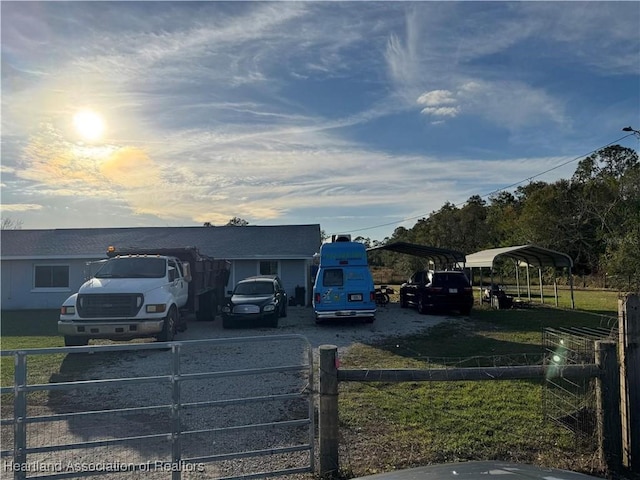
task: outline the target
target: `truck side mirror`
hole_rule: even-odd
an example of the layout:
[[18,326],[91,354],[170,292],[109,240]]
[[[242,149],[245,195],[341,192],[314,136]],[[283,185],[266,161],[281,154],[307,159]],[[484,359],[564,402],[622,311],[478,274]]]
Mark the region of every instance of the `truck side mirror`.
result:
[[191,282],[192,278],[191,270],[189,262],[183,262],[182,264],[184,275],[184,280],[187,282]]

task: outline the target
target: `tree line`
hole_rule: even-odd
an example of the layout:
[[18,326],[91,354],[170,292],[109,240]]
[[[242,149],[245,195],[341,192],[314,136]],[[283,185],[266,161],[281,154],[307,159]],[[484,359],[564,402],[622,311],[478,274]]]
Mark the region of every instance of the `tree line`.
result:
[[[612,287],[638,289],[640,284],[640,166],[637,151],[617,145],[601,149],[580,161],[572,177],[549,183],[538,181],[519,187],[513,192],[501,191],[489,196],[487,201],[477,195],[472,196],[460,207],[448,202],[426,217],[419,219],[412,228],[397,227],[391,236],[380,242],[361,237],[356,238],[371,247],[401,241],[456,250],[469,254],[485,249],[532,244],[569,254],[574,261],[574,275],[606,277]],[[371,264],[393,268],[397,272],[405,273],[413,270],[425,260],[385,251],[373,251],[370,256]]]

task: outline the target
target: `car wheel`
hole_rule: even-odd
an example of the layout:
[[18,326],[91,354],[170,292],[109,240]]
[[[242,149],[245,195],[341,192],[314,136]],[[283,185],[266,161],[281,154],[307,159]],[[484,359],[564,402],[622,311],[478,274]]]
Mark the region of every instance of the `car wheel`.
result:
[[425,304],[422,298],[421,297],[418,301],[418,313],[421,314],[427,314],[428,312],[427,306]]
[[375,317],[368,317],[366,318],[365,319],[365,323],[370,324],[371,324],[375,321]]
[[234,326],[232,321],[229,317],[225,316],[223,316],[222,319],[222,325],[224,329],[234,328],[232,327]]
[[77,336],[64,336],[65,347],[66,346],[86,346],[88,343],[89,339],[85,337]]
[[283,305],[282,314],[281,312],[281,317],[283,317],[283,318],[287,317],[287,302],[284,302]]
[[270,317],[268,324],[268,327],[275,328],[279,327],[278,326],[278,320],[279,316],[277,312],[273,312],[275,313]]
[[408,306],[406,299],[406,297],[402,296],[400,298],[400,307],[403,308],[407,308]]
[[175,334],[176,327],[177,321],[177,311],[175,307],[171,307],[169,312],[166,317],[164,321],[163,328],[162,332],[158,335],[157,340],[161,342],[168,342],[173,341]]

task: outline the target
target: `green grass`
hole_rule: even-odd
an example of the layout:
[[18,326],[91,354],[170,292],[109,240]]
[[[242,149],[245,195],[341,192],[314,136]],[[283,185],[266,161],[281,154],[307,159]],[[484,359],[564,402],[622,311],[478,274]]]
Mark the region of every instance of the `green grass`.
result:
[[[4,351],[9,350],[39,348],[60,347],[64,346],[64,338],[57,333],[58,310],[24,310],[20,311],[2,311],[0,322],[0,349]],[[55,354],[53,355],[37,355],[28,359],[28,369],[30,381],[48,381],[52,373],[58,371],[65,354]],[[13,385],[14,362],[12,357],[2,357],[0,365],[0,384],[4,386]]]
[[[339,401],[342,469],[345,476],[356,476],[426,464],[468,460],[500,460],[522,462],[600,474],[593,442],[587,442],[565,429],[545,420],[542,403],[543,380],[511,381],[372,383],[341,383]],[[617,315],[617,294],[613,292],[580,292],[575,293],[576,305],[585,310],[566,310],[537,306],[529,309],[495,310],[488,307],[477,307],[469,320],[459,319],[437,325],[425,335],[391,338],[374,345],[355,345],[341,360],[342,368],[428,368],[464,366],[493,366],[540,363],[542,356],[542,331],[544,327],[593,326],[610,325]]]

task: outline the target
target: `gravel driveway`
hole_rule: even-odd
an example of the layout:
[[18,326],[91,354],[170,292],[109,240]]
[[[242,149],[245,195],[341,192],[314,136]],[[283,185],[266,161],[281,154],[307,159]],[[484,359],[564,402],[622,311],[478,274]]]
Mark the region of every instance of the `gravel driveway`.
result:
[[[440,322],[447,317],[418,314],[415,310],[399,308],[397,303],[380,308],[374,323],[340,322],[316,325],[312,309],[308,307],[289,307],[287,317],[281,319],[278,329],[259,328],[223,329],[219,318],[214,322],[189,322],[188,331],[177,334],[176,341],[235,338],[228,342],[187,342],[181,346],[180,374],[234,371],[264,367],[277,367],[308,363],[309,346],[316,359],[319,345],[336,344],[340,355],[355,343],[371,343],[386,337],[419,333]],[[150,407],[171,404],[171,384],[165,381],[130,385],[98,385],[61,392],[50,392],[47,407],[41,414],[61,414],[74,411],[145,407],[149,410],[75,418],[62,421],[30,425],[28,430],[29,446],[101,441],[132,436],[141,437],[126,443],[30,455],[28,459],[44,466],[68,466],[70,461],[82,466],[140,464],[157,459],[170,460],[171,450],[166,433],[171,431],[170,411]],[[196,458],[214,453],[220,455],[282,447],[310,442],[308,426],[293,425],[284,429],[272,428],[242,429],[242,425],[259,423],[292,422],[310,417],[309,404],[315,390],[309,384],[308,370],[291,372],[274,371],[261,376],[249,375],[224,376],[181,383],[181,401],[195,403],[253,397],[268,399],[276,395],[305,393],[300,399],[281,401],[261,400],[257,402],[190,409],[182,414],[182,431],[191,432],[182,439],[182,458]],[[122,352],[68,355],[62,363],[59,375],[66,380],[95,380],[124,377],[167,376],[171,374],[172,356],[168,350],[138,350]],[[305,466],[309,462],[308,451],[216,461],[182,471],[183,479],[210,479]],[[171,478],[170,470],[114,473],[103,478]],[[278,335],[298,334],[305,339],[279,340]],[[217,430],[239,426],[230,433]]]
[[277,329],[258,328],[238,329],[223,329],[219,318],[214,322],[189,322],[189,327],[187,331],[178,335],[177,340],[191,340],[207,338],[222,338],[259,335],[286,334],[298,334],[306,337],[316,353],[319,346],[325,344],[337,345],[339,353],[355,343],[369,343],[390,336],[401,336],[414,334],[423,331],[445,319],[447,317],[431,315],[420,315],[413,309],[401,309],[397,303],[391,303],[385,307],[379,307],[374,323],[368,324],[358,321],[351,321],[329,322],[318,325],[315,322],[313,311],[310,307],[289,307],[287,317],[281,318]]

